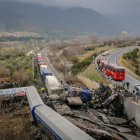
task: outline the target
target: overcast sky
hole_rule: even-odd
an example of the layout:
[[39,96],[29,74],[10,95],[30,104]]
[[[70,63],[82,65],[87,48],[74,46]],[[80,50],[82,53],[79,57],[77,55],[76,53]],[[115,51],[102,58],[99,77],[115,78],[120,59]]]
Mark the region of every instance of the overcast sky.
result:
[[[111,15],[112,14],[120,14],[125,15],[130,14],[128,15],[133,15],[135,14],[140,15],[140,0],[15,0],[13,1],[28,2],[33,3],[37,3],[49,6],[56,6],[65,8],[72,7],[79,7],[90,8],[98,12],[106,15],[107,14]],[[12,0],[8,0],[10,1]]]

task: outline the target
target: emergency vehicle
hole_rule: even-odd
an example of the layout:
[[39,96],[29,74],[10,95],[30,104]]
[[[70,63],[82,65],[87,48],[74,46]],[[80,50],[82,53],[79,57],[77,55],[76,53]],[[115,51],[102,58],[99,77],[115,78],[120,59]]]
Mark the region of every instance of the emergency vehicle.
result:
[[112,79],[117,80],[125,80],[125,69],[122,67],[108,64],[108,61],[103,59],[99,59],[101,60],[97,60],[97,62],[100,61],[100,68],[101,66],[100,70],[103,71],[101,72],[108,76]]

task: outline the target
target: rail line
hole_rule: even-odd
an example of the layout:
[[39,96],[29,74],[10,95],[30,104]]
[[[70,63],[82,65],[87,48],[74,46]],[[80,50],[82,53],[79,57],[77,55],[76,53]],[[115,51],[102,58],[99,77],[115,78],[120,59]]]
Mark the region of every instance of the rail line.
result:
[[60,75],[54,68],[50,62],[47,56],[47,48],[44,49],[40,51],[43,59],[48,67],[51,71],[54,76],[60,81],[62,81],[64,86],[67,86],[68,85],[65,81],[61,75],[60,77]]

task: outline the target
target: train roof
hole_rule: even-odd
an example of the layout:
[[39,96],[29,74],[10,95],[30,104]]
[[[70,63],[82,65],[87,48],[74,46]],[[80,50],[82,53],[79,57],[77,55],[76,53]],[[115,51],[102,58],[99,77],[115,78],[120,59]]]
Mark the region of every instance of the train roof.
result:
[[55,78],[57,77],[51,76],[46,76],[46,79],[51,89],[51,90],[60,89],[60,85],[57,79]]
[[77,127],[66,119],[56,112],[49,107],[45,105],[40,105],[42,106],[38,106],[35,110],[35,113],[40,117],[47,127],[49,126],[52,132],[53,131],[56,135],[60,134],[59,135],[62,139],[69,140],[94,140],[94,139]]
[[27,97],[31,111],[33,108],[33,107],[43,104],[44,104],[36,89],[34,86],[29,86],[31,87],[27,87],[26,92]]
[[47,65],[41,65],[40,68],[48,68]]
[[48,69],[43,69],[43,73],[53,73]]

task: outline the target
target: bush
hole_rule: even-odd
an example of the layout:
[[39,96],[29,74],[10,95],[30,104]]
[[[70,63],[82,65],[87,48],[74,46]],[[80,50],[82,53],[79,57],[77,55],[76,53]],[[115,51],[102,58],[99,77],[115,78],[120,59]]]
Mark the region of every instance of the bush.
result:
[[139,76],[140,76],[140,74],[139,69],[135,69],[135,74]]
[[126,55],[122,55],[124,56],[121,58],[126,59],[127,58]]
[[0,77],[5,77],[10,76],[10,70],[4,67],[0,67]]
[[60,50],[64,50],[63,49],[69,46],[61,46],[57,48]]
[[88,59],[86,60],[82,63],[86,66],[90,65],[91,63],[92,62]]
[[76,63],[72,66],[71,71],[72,73],[77,74],[79,72],[85,67],[91,64],[93,59],[93,55],[96,57],[97,55],[97,53],[95,53],[85,59],[81,62],[77,63]]
[[86,51],[90,51],[95,50],[95,48],[91,46],[92,47],[86,47],[85,49]]
[[100,45],[97,47],[105,47],[105,45]]

